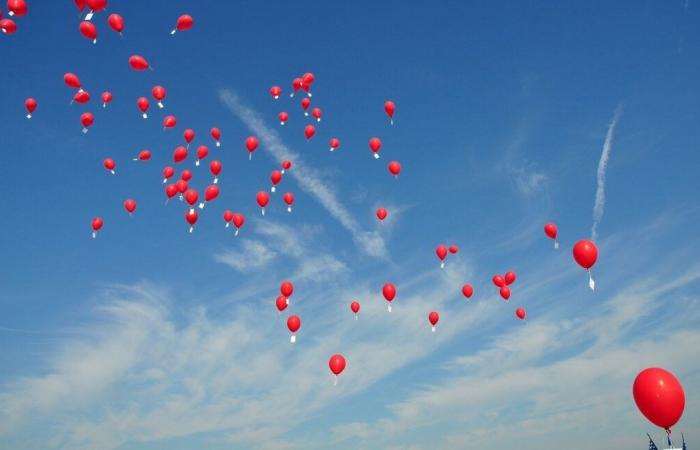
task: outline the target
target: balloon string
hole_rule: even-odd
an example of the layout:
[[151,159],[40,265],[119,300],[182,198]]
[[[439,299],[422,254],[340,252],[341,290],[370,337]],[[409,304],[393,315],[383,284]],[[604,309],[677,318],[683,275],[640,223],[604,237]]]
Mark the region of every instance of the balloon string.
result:
[[225,224],[226,229],[227,228],[231,225],[227,222],[226,224]]
[[189,231],[189,233],[192,233],[193,231],[193,226],[190,226]]
[[92,237],[93,239],[96,238],[96,234],[97,234],[94,230],[92,233]]
[[436,327],[434,326],[433,325],[431,331],[434,332],[436,331]]
[[236,228],[234,235],[234,236],[238,236],[239,230],[239,228]]
[[338,378],[337,375],[334,375],[334,386],[337,386],[338,382]]
[[265,213],[265,208],[263,207],[261,211],[261,213],[264,217]]
[[375,159],[379,159],[380,157],[378,153],[374,153],[374,157]]
[[220,141],[216,141],[216,147],[220,147]]
[[442,269],[444,269],[445,265],[445,263],[446,262],[442,261],[440,267]]
[[290,214],[292,211],[292,207],[290,206],[288,206],[287,210]]
[[355,314],[355,320],[358,320],[358,316],[359,315]]
[[249,152],[249,160],[252,160],[252,152]]
[[589,286],[591,290],[595,290],[595,282],[592,277],[592,275],[590,269],[588,269],[589,282]]
[[271,192],[273,192],[273,194],[276,190],[275,186],[272,186],[271,188]]
[[555,240],[554,243],[554,248],[557,249],[559,248],[559,245],[558,241]]
[[218,182],[218,177],[215,177],[213,181],[213,184],[217,184]]

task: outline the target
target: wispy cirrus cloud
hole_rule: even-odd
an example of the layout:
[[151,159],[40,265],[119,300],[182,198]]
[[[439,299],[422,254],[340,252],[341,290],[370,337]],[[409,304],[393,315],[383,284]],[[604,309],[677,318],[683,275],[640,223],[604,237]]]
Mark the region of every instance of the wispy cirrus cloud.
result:
[[612,150],[612,144],[615,129],[622,111],[622,106],[620,103],[616,109],[607,131],[597,171],[597,186],[593,211],[593,223],[591,231],[591,237],[593,241],[597,241],[597,229],[604,214],[605,200],[605,185],[608,161]]
[[295,152],[283,142],[277,131],[267,125],[262,117],[256,111],[244,104],[236,93],[229,89],[220,90],[219,98],[250,130],[256,134],[263,144],[262,148],[271,153],[274,158],[280,161],[287,159],[294,161],[294,168],[290,173],[297,181],[302,190],[313,196],[352,236],[356,244],[368,255],[378,257],[386,257],[386,247],[383,238],[375,231],[364,230],[351,213],[345,208],[334,190],[323,179],[320,173],[308,164]]

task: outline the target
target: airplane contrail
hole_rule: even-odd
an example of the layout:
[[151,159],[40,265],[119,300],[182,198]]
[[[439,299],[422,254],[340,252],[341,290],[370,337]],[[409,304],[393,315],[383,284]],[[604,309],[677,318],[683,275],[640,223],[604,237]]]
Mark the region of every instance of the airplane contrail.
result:
[[597,171],[597,188],[595,197],[595,201],[593,209],[593,223],[591,233],[591,237],[593,241],[597,241],[597,228],[603,216],[605,204],[605,186],[607,166],[611,151],[614,132],[622,110],[622,106],[620,103],[615,111],[614,115],[609,126],[604,143],[602,152]]

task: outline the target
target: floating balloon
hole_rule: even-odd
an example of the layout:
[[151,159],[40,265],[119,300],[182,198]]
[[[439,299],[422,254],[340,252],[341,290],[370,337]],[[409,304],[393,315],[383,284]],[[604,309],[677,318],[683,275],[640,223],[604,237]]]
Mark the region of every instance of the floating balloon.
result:
[[169,166],[166,166],[163,170],[163,183],[166,183],[168,179],[172,177],[173,176],[175,172],[173,167]]
[[[176,186],[179,193],[183,194],[187,191],[188,187],[188,182],[184,180],[180,179],[181,180],[176,181],[175,186]],[[184,195],[181,195],[181,199],[184,199]]]
[[391,101],[387,100],[384,104],[384,109],[387,115],[390,119],[391,124],[393,125],[393,117],[395,110],[395,105],[393,101]]
[[94,117],[92,113],[86,112],[87,113],[83,113],[80,117],[80,120],[83,126],[82,133],[87,133],[88,132],[88,128],[94,123]]
[[83,11],[86,5],[86,1],[84,0],[74,0],[74,2],[79,11]]
[[340,140],[336,138],[332,138],[329,143],[331,152],[334,151],[339,148],[341,144]]
[[194,211],[194,207],[196,204],[198,200],[198,194],[196,190],[194,189],[189,188],[184,194],[184,198],[186,202],[190,205],[190,211]]
[[287,160],[284,160],[281,165],[282,167],[281,173],[284,174],[286,170],[288,170],[290,169],[292,165],[291,161]]
[[498,287],[502,287],[505,286],[505,282],[504,278],[500,275],[496,274],[498,275],[494,275],[492,279],[494,285]]
[[444,269],[445,263],[445,259],[447,255],[448,251],[447,247],[443,244],[439,244],[441,245],[438,245],[435,251],[438,258],[440,259],[441,263],[440,267]]
[[111,102],[113,98],[113,97],[111,93],[112,92],[106,91],[101,94],[101,98],[103,103],[103,108],[106,108],[107,104]]
[[270,91],[270,95],[275,99],[278,99],[280,96],[282,92],[282,91],[281,87],[274,85],[276,86],[271,87],[269,93]]
[[200,160],[202,160],[206,158],[209,152],[207,147],[204,145],[200,145],[197,149],[197,159],[195,163],[196,167],[200,165]]
[[435,333],[437,322],[438,324],[439,318],[439,314],[435,311],[433,311],[429,313],[428,318],[429,321],[432,327],[431,326],[431,331]]
[[331,371],[334,375],[334,385],[337,385],[338,380],[338,376],[344,370],[346,366],[346,362],[344,357],[340,354],[332,355],[329,361],[329,367]]
[[299,317],[295,315],[293,315],[288,318],[287,323],[288,328],[292,334],[290,338],[290,343],[295,343],[296,341],[296,333],[299,329],[301,325],[301,321]]
[[103,165],[105,169],[110,171],[113,176],[115,174],[115,170],[116,164],[114,160],[110,158],[106,158],[103,162]]
[[304,112],[304,116],[308,116],[308,111],[307,111],[311,104],[311,101],[308,99],[310,98],[303,98],[301,101],[301,106]]
[[390,173],[396,177],[398,177],[399,174],[401,170],[401,166],[399,162],[395,161],[391,161],[387,166]]
[[281,283],[280,288],[280,293],[288,299],[293,295],[294,288],[293,284],[290,281],[286,280]]
[[172,128],[176,125],[177,121],[176,117],[172,115],[171,115],[164,117],[163,123],[164,129],[168,128]]
[[387,217],[388,213],[386,209],[382,207],[381,207],[376,210],[376,215],[379,220],[382,221]]
[[506,272],[504,279],[506,285],[510,285],[511,284],[516,280],[516,276],[515,272],[509,271],[510,272]]
[[246,147],[249,152],[249,161],[250,159],[251,161],[253,152],[257,149],[259,143],[257,138],[254,136],[250,136],[246,138],[245,143]]
[[195,132],[191,129],[187,129],[183,132],[183,136],[187,144],[188,149],[189,148],[189,144],[192,142],[195,137]]
[[136,201],[132,199],[126,199],[124,203],[124,207],[129,214],[130,215],[135,211],[136,207]]
[[77,75],[73,74],[75,73],[64,73],[64,83],[68,86],[72,88],[80,89],[81,87],[81,83]]
[[465,284],[462,288],[462,295],[468,299],[473,295],[473,287],[469,284]]
[[374,137],[369,140],[369,146],[371,150],[373,153],[375,159],[379,159],[379,152],[381,148],[382,144],[381,140],[376,137]]
[[559,248],[559,244],[557,240],[556,239],[558,232],[558,230],[555,224],[551,223],[547,223],[544,227],[545,234],[554,241],[554,248],[557,249]]
[[148,118],[147,111],[149,108],[150,104],[149,100],[145,97],[139,97],[137,100],[137,107],[142,111],[142,115],[143,119],[147,119]]
[[95,13],[106,9],[107,0],[86,0],[85,2],[90,9],[89,13],[86,16],[84,20],[89,21]]
[[502,298],[506,301],[509,299],[511,292],[510,293],[510,288],[507,286],[502,286],[499,292]]
[[96,217],[92,220],[91,224],[93,232],[92,233],[92,237],[96,239],[97,232],[102,228],[104,223],[102,218],[98,217]]
[[235,231],[235,236],[237,236],[241,227],[244,225],[245,221],[245,217],[243,214],[239,213],[234,213],[232,221],[233,225],[234,223]]
[[458,247],[455,245],[451,245],[448,249],[451,254],[455,254],[458,253]]
[[141,160],[141,161],[145,161],[150,160],[151,156],[151,151],[147,149],[143,149],[145,150],[140,151],[136,158],[133,158],[134,161]]
[[191,170],[186,169],[181,172],[181,179],[188,182],[191,180],[193,175]]
[[287,308],[288,304],[287,299],[283,295],[279,295],[276,299],[276,306],[279,312],[280,312]]
[[90,96],[89,92],[88,92],[84,90],[81,90],[77,91],[73,98],[73,101],[80,104],[84,104],[88,103],[91,97]]
[[322,112],[320,108],[314,108],[311,113],[312,117],[314,117],[319,123],[321,120]]
[[222,163],[218,160],[213,160],[210,164],[209,168],[211,173],[214,175],[213,183],[216,184],[218,183],[218,176],[220,173],[222,169]]
[[132,55],[129,59],[129,65],[135,70],[140,71],[145,70],[151,68],[147,60],[143,57],[139,55]]
[[295,92],[301,89],[303,89],[302,88],[304,84],[302,79],[300,78],[294,78],[292,82],[293,91],[294,92],[290,93],[290,97],[293,97]]
[[7,19],[0,19],[0,30],[4,33],[10,35],[15,33],[17,28],[16,24],[13,20],[9,19],[5,18]]
[[307,125],[304,130],[304,134],[305,134],[307,140],[311,139],[314,136],[316,131],[314,126],[312,125]]
[[287,205],[287,211],[291,213],[292,211],[292,205],[294,201],[294,197],[292,193],[290,192],[286,192],[283,196],[283,200]]
[[193,209],[189,209],[185,214],[186,221],[190,224],[189,230],[189,234],[193,232],[194,226],[198,219],[198,215],[197,211]]
[[152,88],[152,95],[153,97],[158,103],[159,108],[163,108],[164,106],[162,102],[166,96],[166,91],[164,87],[159,85],[157,85]]
[[390,313],[391,311],[391,303],[394,299],[396,295],[396,288],[394,284],[390,283],[386,283],[383,287],[383,288],[382,292],[384,297],[387,302],[387,308]]
[[167,196],[166,203],[167,205],[168,200],[175,196],[178,192],[178,187],[174,184],[168,184],[165,189],[166,195]]
[[225,210],[223,214],[223,218],[225,222],[225,226],[227,229],[230,225],[230,223],[233,219],[233,217],[234,213],[230,210]]
[[360,303],[356,301],[352,301],[350,305],[350,308],[353,313],[354,313],[355,319],[356,321],[358,318],[358,314],[360,310]]
[[288,120],[288,113],[283,111],[278,114],[278,118],[280,122],[280,125],[285,125],[285,124]]
[[592,241],[584,240],[580,240],[573,246],[573,256],[576,262],[582,267],[588,271],[589,279],[589,286],[591,290],[595,290],[595,283],[591,274],[591,269],[597,260],[598,254],[597,248]]
[[217,147],[220,147],[221,132],[219,128],[214,127],[210,130],[210,134],[215,141]]
[[640,372],[635,379],[633,385],[633,394],[636,405],[642,414],[652,423],[663,428],[670,434],[670,428],[680,420],[685,407],[685,397],[683,387],[675,376],[670,372],[661,368],[647,368]]
[[193,19],[190,15],[184,14],[177,19],[176,28],[171,31],[171,35],[173,35],[178,31],[185,31],[190,29],[193,25]]
[[188,154],[188,150],[183,146],[178,146],[174,151],[173,155],[173,159],[175,163],[179,163],[183,161],[187,158]]
[[36,109],[38,104],[36,100],[35,99],[30,97],[25,100],[25,107],[28,113],[26,116],[28,120],[32,118],[32,114]]
[[209,186],[208,186],[205,191],[205,201],[200,203],[199,206],[200,209],[203,209],[206,203],[207,202],[212,201],[217,198],[220,192],[218,185],[213,184]]
[[282,174],[281,172],[277,170],[273,170],[270,177],[271,183],[272,183],[271,192],[275,192],[276,190],[276,185],[280,182],[282,178]]
[[264,191],[259,191],[256,196],[256,200],[258,204],[261,208],[261,212],[264,217],[265,213],[265,206],[268,204],[269,200],[269,195]]
[[110,14],[108,17],[108,23],[109,25],[113,30],[121,35],[124,28],[124,20],[122,16],[118,14]]
[[524,308],[520,307],[516,309],[515,313],[517,317],[521,320],[524,320],[526,317],[526,312]]
[[24,16],[27,12],[28,8],[26,2],[23,0],[8,0],[7,2],[8,16]]
[[88,21],[84,21],[79,24],[79,29],[82,35],[86,38],[92,40],[93,44],[96,44],[97,40],[97,29],[93,23]]
[[311,86],[313,83],[315,79],[315,76],[312,74],[314,73],[306,72],[302,77],[302,81],[305,86]]

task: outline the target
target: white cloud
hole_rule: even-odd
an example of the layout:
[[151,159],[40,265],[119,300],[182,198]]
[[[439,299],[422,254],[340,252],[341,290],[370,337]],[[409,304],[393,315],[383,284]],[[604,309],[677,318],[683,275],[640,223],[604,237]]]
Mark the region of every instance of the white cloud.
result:
[[221,253],[215,255],[215,260],[228,265],[238,271],[243,273],[252,271],[265,266],[275,258],[276,252],[268,247],[266,244],[258,240],[246,238],[241,238],[241,250],[226,249]]
[[332,188],[323,179],[319,172],[305,162],[301,156],[283,143],[277,131],[269,127],[257,112],[242,103],[238,96],[232,90],[222,90],[219,95],[221,101],[261,140],[263,149],[271,153],[274,158],[279,161],[287,159],[292,160],[294,165],[290,173],[297,181],[302,190],[314,196],[317,200],[352,236],[356,244],[366,253],[371,256],[386,257],[386,247],[383,239],[377,232],[364,230],[351,213],[345,208]]
[[613,117],[607,131],[597,171],[597,187],[593,211],[593,223],[591,233],[592,240],[597,241],[597,228],[603,216],[605,204],[605,180],[608,162],[612,148],[612,143],[614,132],[622,110],[621,103],[616,109]]

